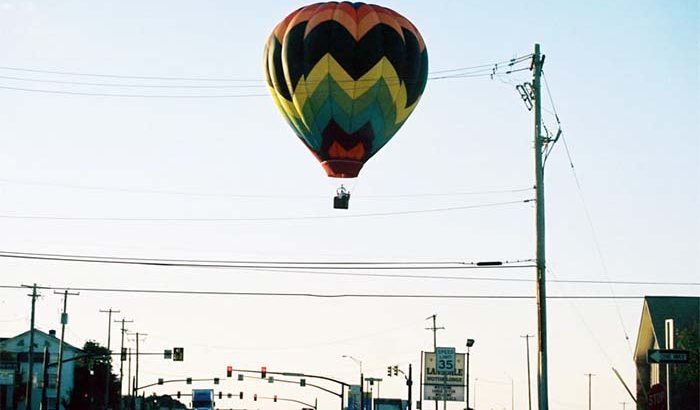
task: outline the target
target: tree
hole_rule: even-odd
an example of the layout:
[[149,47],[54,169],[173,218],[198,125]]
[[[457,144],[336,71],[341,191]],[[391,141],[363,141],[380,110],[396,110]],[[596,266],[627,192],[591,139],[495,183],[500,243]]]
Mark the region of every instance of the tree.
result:
[[689,326],[679,330],[675,338],[675,348],[689,351],[689,362],[686,364],[681,364],[671,365],[671,379],[674,386],[683,386],[684,393],[675,395],[671,391],[672,408],[688,410],[698,410],[700,407],[700,346],[699,327],[696,321]]
[[144,400],[146,409],[153,410],[159,410],[163,408],[170,409],[185,409],[188,407],[179,401],[172,398],[171,396],[167,395],[158,396],[154,393],[153,395],[149,397]]
[[[83,348],[83,357],[77,360],[75,370],[74,388],[71,392],[70,401],[67,407],[70,410],[92,410],[105,408],[104,397],[106,376],[109,371],[109,366],[111,362],[111,355],[108,349],[99,345],[99,343],[92,341],[87,341]],[[119,386],[116,375],[110,374],[109,380],[110,396],[110,402],[107,407],[114,408],[118,408]]]

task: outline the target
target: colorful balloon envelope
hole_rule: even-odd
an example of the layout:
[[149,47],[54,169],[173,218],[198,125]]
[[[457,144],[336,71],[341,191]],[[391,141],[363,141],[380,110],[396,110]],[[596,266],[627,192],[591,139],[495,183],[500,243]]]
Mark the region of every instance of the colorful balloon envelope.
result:
[[420,33],[410,21],[394,11],[381,6],[346,2],[314,3],[294,11],[275,27],[266,44],[264,62],[266,81],[277,106],[297,135],[318,159],[329,176],[341,178],[355,178],[363,165],[387,143],[401,127],[415,108],[426,85],[428,69],[427,51]]

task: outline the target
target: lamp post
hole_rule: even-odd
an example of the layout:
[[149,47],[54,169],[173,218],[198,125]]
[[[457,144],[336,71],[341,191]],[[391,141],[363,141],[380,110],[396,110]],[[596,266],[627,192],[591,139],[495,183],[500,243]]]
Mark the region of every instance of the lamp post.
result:
[[467,347],[467,351],[466,356],[467,356],[466,363],[466,396],[465,398],[466,410],[470,410],[469,405],[469,366],[470,352],[470,348],[474,345],[475,341],[474,339],[467,339],[466,346]]
[[509,378],[511,382],[511,410],[514,410],[514,381],[511,375],[507,373],[505,373]]
[[359,365],[360,371],[360,399],[359,410],[364,410],[364,393],[363,389],[364,379],[362,367],[362,362],[361,360],[349,355],[342,355],[343,358],[348,358],[352,360],[354,362]]

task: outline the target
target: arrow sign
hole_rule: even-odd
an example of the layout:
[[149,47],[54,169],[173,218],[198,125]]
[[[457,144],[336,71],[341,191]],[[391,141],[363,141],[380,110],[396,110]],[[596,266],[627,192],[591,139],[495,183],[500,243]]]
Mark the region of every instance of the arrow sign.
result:
[[647,353],[647,363],[688,363],[689,359],[689,352],[684,350],[664,349],[650,349]]

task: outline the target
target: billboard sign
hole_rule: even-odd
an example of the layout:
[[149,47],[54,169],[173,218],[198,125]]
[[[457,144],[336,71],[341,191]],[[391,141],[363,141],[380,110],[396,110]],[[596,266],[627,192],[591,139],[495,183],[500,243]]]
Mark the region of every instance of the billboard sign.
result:
[[[464,401],[465,395],[465,355],[462,353],[456,353],[454,348],[436,348],[437,352],[424,352],[423,385],[423,395],[425,400]],[[454,368],[448,373],[450,367]]]

